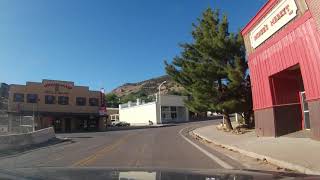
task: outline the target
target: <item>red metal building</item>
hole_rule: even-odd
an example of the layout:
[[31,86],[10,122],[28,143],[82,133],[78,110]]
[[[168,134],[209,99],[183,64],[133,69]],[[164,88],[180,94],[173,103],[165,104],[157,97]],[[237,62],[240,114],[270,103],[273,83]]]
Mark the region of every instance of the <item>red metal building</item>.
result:
[[311,129],[312,138],[320,140],[320,0],[269,0],[260,10],[257,14],[246,26],[242,31],[244,38],[248,56],[249,67],[252,83],[253,100],[254,106],[257,134],[261,136],[279,136],[304,129]]

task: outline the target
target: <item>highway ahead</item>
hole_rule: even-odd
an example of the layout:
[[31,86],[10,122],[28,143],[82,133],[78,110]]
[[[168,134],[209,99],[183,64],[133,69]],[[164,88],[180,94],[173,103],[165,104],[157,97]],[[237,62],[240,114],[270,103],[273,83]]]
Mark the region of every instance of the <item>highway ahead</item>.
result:
[[200,169],[211,169],[231,168],[241,169],[246,167],[237,161],[231,159],[220,152],[206,146],[188,136],[188,131],[194,128],[214,123],[217,121],[205,121],[203,122],[189,123],[168,127],[116,131],[87,133],[57,134],[61,137],[68,137],[72,138],[73,142],[66,142],[29,151],[9,157],[1,157],[0,162],[0,168],[6,168],[10,169],[14,168],[31,167],[130,167],[167,168]]

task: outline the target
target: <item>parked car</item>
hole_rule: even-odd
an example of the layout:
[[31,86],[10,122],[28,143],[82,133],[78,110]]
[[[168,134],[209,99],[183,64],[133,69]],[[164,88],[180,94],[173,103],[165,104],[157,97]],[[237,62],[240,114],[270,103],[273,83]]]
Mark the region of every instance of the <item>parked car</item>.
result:
[[130,126],[130,123],[120,121],[120,122],[115,125],[115,126],[120,127]]

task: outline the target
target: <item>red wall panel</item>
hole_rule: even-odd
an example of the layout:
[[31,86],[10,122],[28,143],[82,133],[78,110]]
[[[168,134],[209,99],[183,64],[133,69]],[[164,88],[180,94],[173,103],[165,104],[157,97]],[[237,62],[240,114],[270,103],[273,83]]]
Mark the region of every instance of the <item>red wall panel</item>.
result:
[[315,22],[310,13],[311,12],[306,12],[305,14],[283,29],[256,49],[255,51],[249,55],[249,64],[250,74],[252,78],[252,89],[253,93],[254,109],[261,109],[270,107],[274,105],[272,93],[270,85],[269,77],[299,63],[303,80],[307,98],[307,100],[320,99],[320,34],[316,27]]

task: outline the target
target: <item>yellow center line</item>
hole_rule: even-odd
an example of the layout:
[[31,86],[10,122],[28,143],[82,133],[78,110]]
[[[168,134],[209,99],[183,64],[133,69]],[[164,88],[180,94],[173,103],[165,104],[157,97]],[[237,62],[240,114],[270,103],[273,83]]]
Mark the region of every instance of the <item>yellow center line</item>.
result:
[[76,162],[71,166],[77,167],[84,166],[85,166],[90,164],[94,162],[99,158],[103,156],[107,153],[114,149],[121,144],[127,140],[131,135],[129,134],[121,138],[115,143],[111,145],[109,145],[105,147],[104,148],[97,151],[91,155]]

